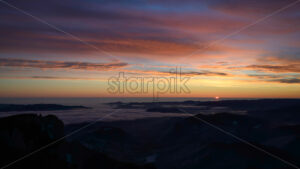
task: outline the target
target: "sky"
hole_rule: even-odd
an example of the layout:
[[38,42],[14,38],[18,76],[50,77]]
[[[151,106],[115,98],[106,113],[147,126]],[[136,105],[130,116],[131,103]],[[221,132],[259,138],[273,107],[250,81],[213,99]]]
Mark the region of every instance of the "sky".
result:
[[[187,0],[58,0],[45,1],[31,0],[6,0],[0,2],[0,97],[153,97],[154,90],[161,91],[158,96],[165,97],[215,97],[262,98],[300,98],[300,1],[294,0]],[[156,79],[156,84],[147,92],[120,92],[119,87],[117,92],[108,92],[117,85],[108,81],[119,77],[121,71],[127,78]],[[159,84],[160,79],[165,82],[175,77],[179,78],[189,78],[185,84],[190,92],[175,92],[162,90],[164,84]],[[132,88],[144,86],[141,81],[130,84]]]

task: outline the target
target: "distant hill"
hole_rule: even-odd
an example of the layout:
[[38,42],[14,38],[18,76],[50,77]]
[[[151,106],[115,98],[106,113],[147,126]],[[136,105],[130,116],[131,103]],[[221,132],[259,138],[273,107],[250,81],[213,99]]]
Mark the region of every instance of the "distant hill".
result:
[[4,112],[19,111],[49,111],[62,110],[66,110],[83,109],[89,109],[88,107],[82,106],[68,106],[56,104],[31,104],[27,105],[15,104],[0,104],[0,112]]

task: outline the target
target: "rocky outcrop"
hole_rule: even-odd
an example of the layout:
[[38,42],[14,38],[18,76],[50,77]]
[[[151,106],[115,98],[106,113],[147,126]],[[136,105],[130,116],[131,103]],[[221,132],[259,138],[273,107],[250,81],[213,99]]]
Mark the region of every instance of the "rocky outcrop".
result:
[[[132,163],[122,162],[109,157],[102,153],[89,149],[77,142],[68,142],[62,138],[64,135],[64,125],[59,119],[51,115],[43,117],[33,114],[25,114],[23,115],[19,115],[2,118],[0,118],[0,167],[4,166],[28,154],[37,150],[42,147],[51,143],[51,145],[9,166],[9,168],[52,169],[91,169],[95,168],[108,169],[150,169],[155,168],[151,165],[143,165],[145,166],[137,165]],[[53,144],[52,143],[60,138],[61,140]]]

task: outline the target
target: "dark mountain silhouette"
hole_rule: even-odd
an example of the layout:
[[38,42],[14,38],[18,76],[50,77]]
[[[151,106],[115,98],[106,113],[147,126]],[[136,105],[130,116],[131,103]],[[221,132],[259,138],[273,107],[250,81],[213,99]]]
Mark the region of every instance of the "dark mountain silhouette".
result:
[[[144,103],[114,103],[110,105],[117,107],[121,105],[125,109],[137,109],[166,113],[177,111],[178,107],[192,113],[189,117],[164,117],[117,121],[101,121],[60,142],[46,149],[15,166],[17,168],[22,166],[34,168],[92,168],[150,168],[154,166],[159,169],[196,169],[200,168],[213,169],[229,168],[234,169],[285,169],[293,167],[253,147],[253,145],[295,165],[300,166],[300,120],[299,115],[300,105],[299,99],[291,100],[277,99],[248,100],[201,102],[190,101],[182,102]],[[88,123],[71,124],[64,127],[61,121],[54,116],[20,115],[0,119],[0,135],[1,147],[4,151],[0,153],[3,158],[3,165],[35,149],[87,124]],[[227,134],[224,131],[246,141],[246,143]],[[243,111],[243,114],[235,114],[234,111]],[[215,113],[202,114],[206,111]],[[222,131],[214,127],[222,129]]]
[[[0,165],[3,166],[12,162],[23,156],[40,148],[64,136],[64,126],[62,122],[53,115],[43,117],[32,114],[25,114],[23,115],[12,116],[4,118],[0,118],[0,156],[1,158]],[[31,156],[8,167],[13,168],[51,169],[55,168],[62,169],[70,168],[71,169],[84,169],[88,168],[90,169],[97,168],[110,169],[114,168],[117,169],[150,169],[155,168],[149,164],[142,166],[131,163],[118,161],[100,152],[89,149],[77,142],[67,142],[65,139],[47,148],[36,153]]]
[[[136,148],[144,152],[139,154],[135,152],[136,158],[141,157],[145,159],[149,158],[153,158],[158,169],[191,169],[206,168],[210,169],[227,168],[245,169],[252,168],[274,169],[287,168],[294,168],[281,161],[234,138],[203,122],[204,121],[220,128],[242,139],[255,146],[265,150],[291,163],[299,166],[300,162],[299,158],[300,154],[299,123],[300,103],[300,99],[264,99],[260,100],[230,100],[201,102],[197,101],[144,103],[140,102],[132,103],[112,103],[112,105],[118,108],[129,109],[144,109],[149,112],[174,113],[178,112],[183,113],[180,109],[193,113],[195,117],[177,118],[156,118],[139,120],[124,122],[110,122],[105,124],[124,129],[129,134],[135,136],[136,140],[143,140],[145,141]],[[220,111],[216,113],[198,114],[210,109],[208,112],[216,112],[220,107]],[[232,111],[241,111],[246,112],[243,114],[233,114]],[[147,139],[150,140],[151,144],[147,144]],[[146,145],[149,149],[142,149]],[[130,130],[130,126],[136,127]],[[131,145],[130,141],[126,144]]]
[[299,133],[295,133],[297,126],[283,126],[279,128],[274,128],[269,125],[267,121],[243,115],[224,114],[206,115],[198,115],[183,120],[176,123],[170,133],[163,138],[161,151],[158,158],[157,164],[158,168],[166,168],[179,169],[183,168],[192,169],[203,167],[204,168],[235,168],[239,169],[244,168],[292,168],[292,167],[275,158],[271,157],[263,152],[256,149],[204,123],[197,118],[199,118],[232,134],[239,137],[253,145],[263,149],[275,155],[296,165],[300,165],[299,154]]

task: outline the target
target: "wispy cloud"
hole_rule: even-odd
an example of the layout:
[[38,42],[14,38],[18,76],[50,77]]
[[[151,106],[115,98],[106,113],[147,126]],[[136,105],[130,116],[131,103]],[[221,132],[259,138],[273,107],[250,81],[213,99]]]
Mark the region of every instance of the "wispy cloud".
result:
[[300,64],[291,64],[289,65],[250,65],[243,68],[247,69],[256,70],[261,70],[269,72],[285,72],[296,73],[300,73]]
[[16,59],[10,59],[0,58],[0,66],[5,67],[16,67],[20,68],[25,67],[30,68],[51,69],[69,69],[82,70],[103,71],[107,71],[113,69],[122,68],[128,66],[128,64],[126,63],[121,62],[111,63],[99,63],[79,62],[75,62],[55,61],[48,61],[36,60]]
[[296,78],[291,78],[293,79],[280,79],[272,80],[273,82],[277,82],[291,84],[300,84],[300,79]]

